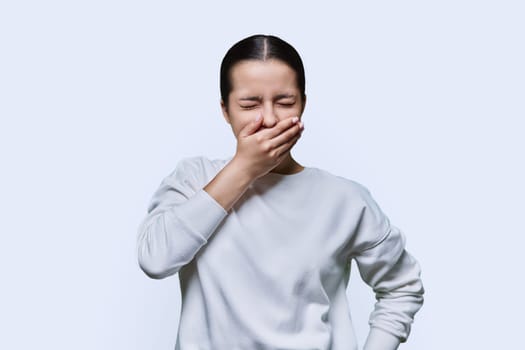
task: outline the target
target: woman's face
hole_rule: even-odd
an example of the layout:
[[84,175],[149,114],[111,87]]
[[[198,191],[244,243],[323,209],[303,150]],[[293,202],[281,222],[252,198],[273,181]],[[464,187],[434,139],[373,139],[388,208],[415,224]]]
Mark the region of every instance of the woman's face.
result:
[[231,126],[236,137],[243,128],[260,114],[264,117],[260,128],[271,128],[281,120],[297,116],[301,118],[306,101],[302,100],[300,91],[297,85],[295,71],[282,61],[274,59],[265,61],[257,60],[243,60],[234,65],[231,71],[232,89],[229,98],[229,104],[227,110],[222,100],[221,105],[224,117]]

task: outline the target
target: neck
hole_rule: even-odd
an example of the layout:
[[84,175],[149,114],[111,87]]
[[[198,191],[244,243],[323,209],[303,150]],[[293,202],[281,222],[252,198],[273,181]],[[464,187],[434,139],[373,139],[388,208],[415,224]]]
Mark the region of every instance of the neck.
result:
[[287,156],[275,167],[269,172],[271,172],[281,174],[294,174],[304,170],[304,167],[294,160],[289,152],[288,152]]

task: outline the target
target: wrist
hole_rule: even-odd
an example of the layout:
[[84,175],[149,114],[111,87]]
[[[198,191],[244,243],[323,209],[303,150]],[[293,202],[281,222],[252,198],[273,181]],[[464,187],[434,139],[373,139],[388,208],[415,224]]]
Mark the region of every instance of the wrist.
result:
[[399,338],[388,332],[376,327],[371,327],[363,350],[397,350],[400,343]]
[[249,166],[242,160],[235,155],[226,166],[229,169],[231,169],[231,172],[234,173],[236,178],[241,182],[245,184],[248,184],[254,181],[258,177],[254,174],[253,174]]

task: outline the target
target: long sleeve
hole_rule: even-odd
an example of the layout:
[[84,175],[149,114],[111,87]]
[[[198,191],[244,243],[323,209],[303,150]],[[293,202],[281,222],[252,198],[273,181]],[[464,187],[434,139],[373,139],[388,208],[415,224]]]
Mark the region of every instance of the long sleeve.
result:
[[196,157],[181,159],[173,172],[163,179],[159,187],[153,195],[149,204],[146,216],[139,225],[137,239],[137,255],[140,268],[150,277],[156,279],[161,279],[177,273],[183,266],[190,262],[202,246],[206,244],[208,239],[227,215],[227,211],[212,197],[203,189],[202,173]]
[[400,344],[407,341],[415,315],[423,305],[424,288],[420,277],[421,271],[419,264],[405,249],[406,240],[402,231],[397,227],[391,224],[389,218],[384,214],[367,189],[363,192],[366,205],[363,210],[357,234],[361,243],[358,250],[354,251],[351,256],[355,259],[362,279],[373,289],[377,301],[369,319],[370,331],[364,350],[396,350],[399,344],[395,342],[392,336],[396,337]]

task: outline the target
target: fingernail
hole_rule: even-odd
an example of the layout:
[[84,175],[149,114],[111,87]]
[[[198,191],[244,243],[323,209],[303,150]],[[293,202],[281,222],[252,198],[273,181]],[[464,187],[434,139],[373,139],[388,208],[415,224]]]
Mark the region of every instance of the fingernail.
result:
[[295,123],[300,119],[296,116],[292,118],[292,122]]
[[262,114],[259,114],[255,119],[255,121],[259,121],[262,117]]
[[304,128],[304,124],[301,120],[301,122],[299,122],[300,129],[303,129]]

